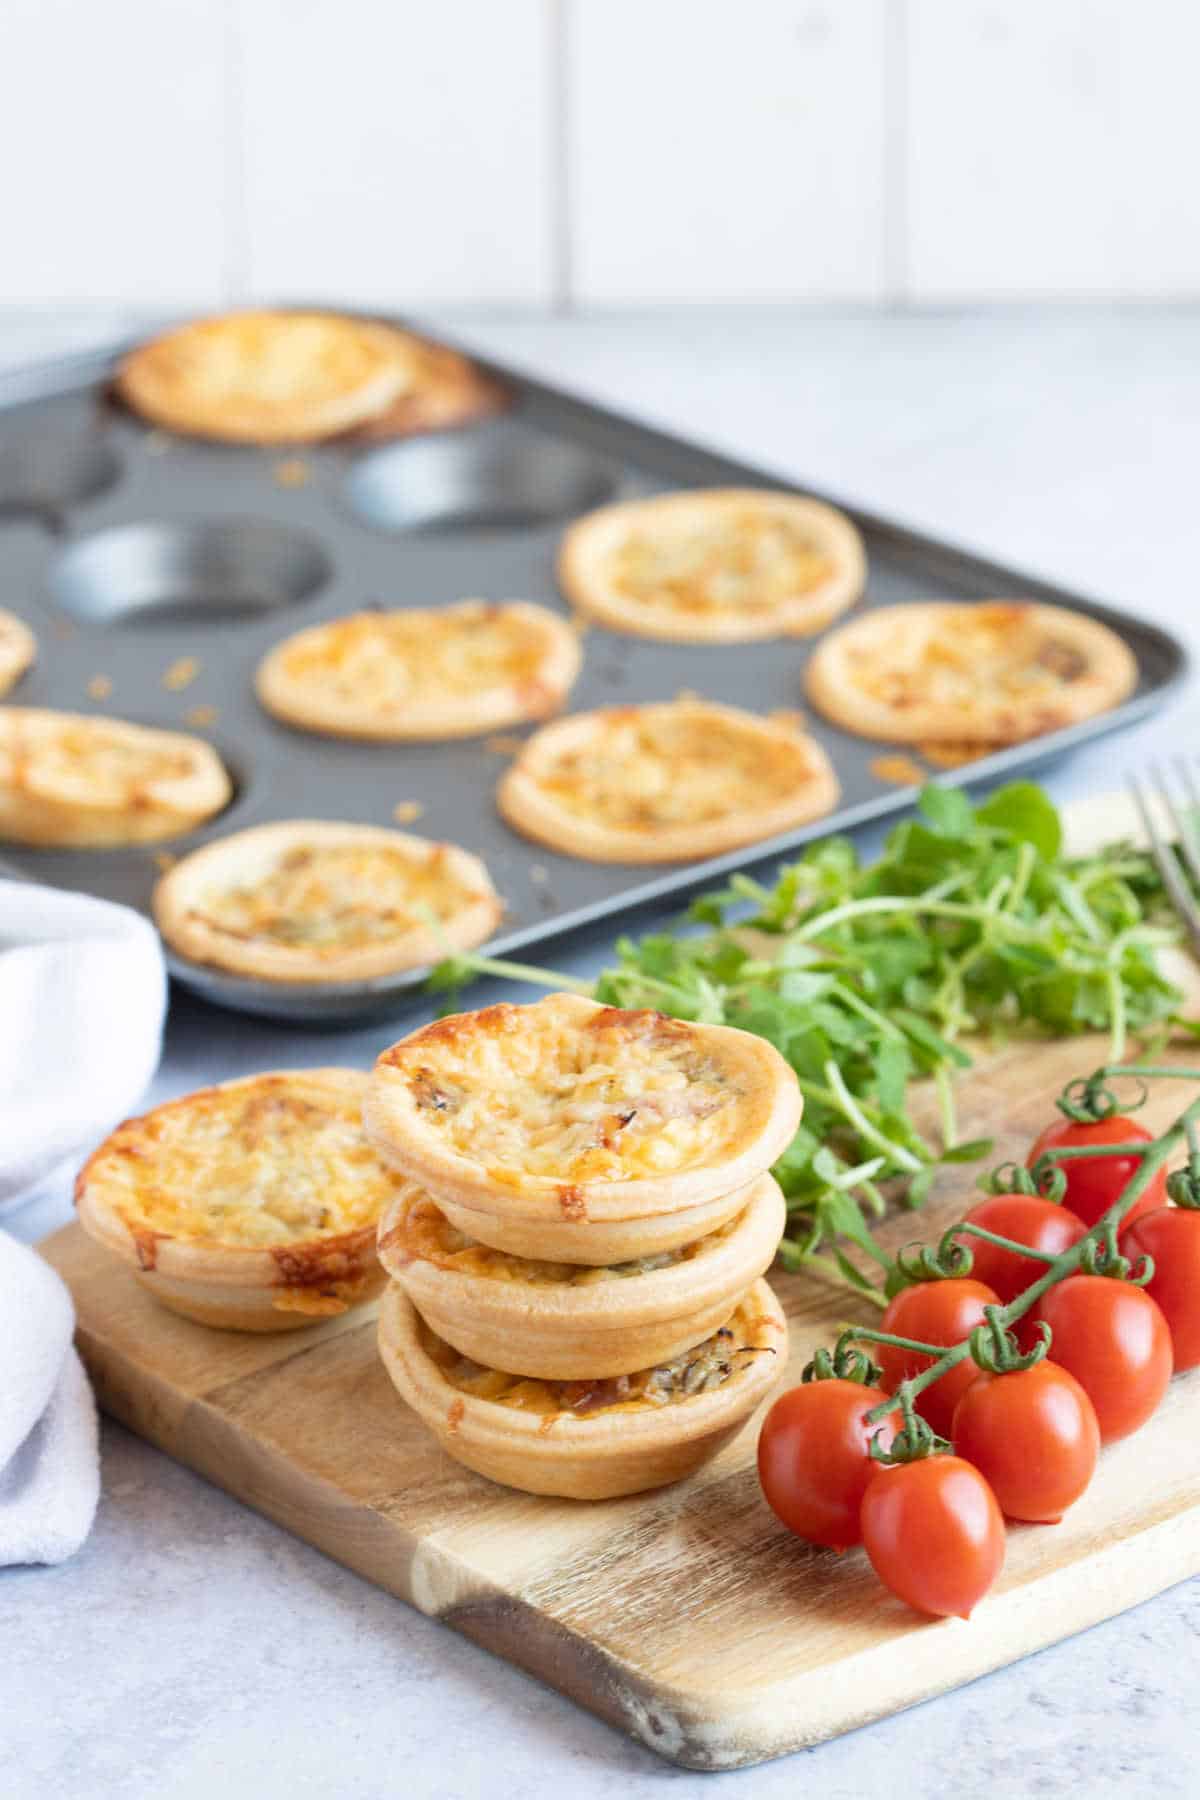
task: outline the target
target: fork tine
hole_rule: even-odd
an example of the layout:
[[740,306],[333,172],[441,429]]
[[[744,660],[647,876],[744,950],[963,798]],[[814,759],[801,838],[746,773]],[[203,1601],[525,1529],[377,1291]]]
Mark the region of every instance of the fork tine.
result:
[[[1149,840],[1151,852],[1176,911],[1179,915],[1195,947],[1200,949],[1200,912],[1184,879],[1177,860],[1157,821],[1146,786],[1140,778],[1131,776],[1128,785]],[[1174,819],[1175,811],[1168,795],[1163,795]]]
[[1184,854],[1193,877],[1200,882],[1200,793],[1190,761],[1186,756],[1180,755],[1174,760],[1178,776],[1185,790],[1186,810],[1179,809],[1172,805],[1172,815],[1177,825]]
[[1176,851],[1186,864],[1193,877],[1200,880],[1200,862],[1193,839],[1192,823],[1184,808],[1179,805],[1172,790],[1166,768],[1163,764],[1152,765],[1151,772],[1155,780],[1158,798],[1168,814],[1173,832]]

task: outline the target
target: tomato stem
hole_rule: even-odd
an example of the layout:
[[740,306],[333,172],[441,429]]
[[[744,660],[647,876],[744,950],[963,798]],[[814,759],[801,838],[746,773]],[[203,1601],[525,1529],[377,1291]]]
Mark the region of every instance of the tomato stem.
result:
[[[1080,1156],[1135,1154],[1139,1165],[1118,1197],[1080,1240],[1056,1256],[1045,1258],[1047,1267],[1032,1283],[1004,1307],[987,1309],[991,1333],[995,1339],[1031,1310],[1049,1289],[1084,1268],[1102,1269],[1118,1278],[1120,1264],[1128,1271],[1126,1259],[1110,1257],[1119,1227],[1171,1154],[1185,1141],[1193,1157],[1200,1157],[1200,1098],[1194,1100],[1160,1136],[1142,1144],[1096,1148],[1051,1148],[1038,1161],[1048,1164]],[[855,1338],[937,1357],[926,1369],[900,1383],[895,1394],[876,1405],[867,1416],[868,1423],[877,1424],[899,1406],[907,1422],[917,1395],[972,1354],[971,1337],[945,1349],[880,1331],[865,1329],[853,1333]],[[1200,1070],[1175,1068],[1150,1069],[1104,1066],[1085,1084],[1095,1088],[1113,1075],[1134,1074],[1143,1079],[1159,1076],[1200,1080]],[[1042,1254],[965,1223],[960,1228],[1036,1259]]]

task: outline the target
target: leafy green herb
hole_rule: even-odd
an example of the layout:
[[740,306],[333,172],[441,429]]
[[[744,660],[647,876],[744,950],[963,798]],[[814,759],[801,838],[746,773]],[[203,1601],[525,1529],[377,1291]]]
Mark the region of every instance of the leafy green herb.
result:
[[[1157,950],[1179,936],[1163,909],[1161,883],[1149,856],[1120,843],[1084,858],[1064,858],[1059,814],[1041,788],[1025,781],[1001,789],[975,808],[961,790],[938,786],[923,791],[917,815],[891,830],[880,858],[864,867],[849,840],[834,837],[813,845],[768,888],[741,874],[689,910],[694,929],[617,941],[615,963],[592,985],[543,970],[466,954],[438,965],[430,986],[454,993],[477,974],[489,973],[593,994],[599,1001],[624,1007],[651,1007],[686,1019],[739,1026],[771,1041],[792,1065],[805,1095],[804,1123],[774,1171],[788,1200],[789,1225],[780,1258],[883,1302],[893,1265],[871,1231],[891,1200],[918,1208],[928,1195],[938,1165],[984,1157],[990,1141],[957,1142],[953,1078],[972,1061],[959,1039],[976,1034],[1110,1032],[1110,1061],[1122,1061],[1129,1035],[1173,1023],[1182,995],[1158,968]],[[936,1145],[918,1130],[910,1107],[912,1083],[926,1076],[935,1082],[940,1126]],[[845,1253],[850,1244],[880,1271],[873,1281]]]

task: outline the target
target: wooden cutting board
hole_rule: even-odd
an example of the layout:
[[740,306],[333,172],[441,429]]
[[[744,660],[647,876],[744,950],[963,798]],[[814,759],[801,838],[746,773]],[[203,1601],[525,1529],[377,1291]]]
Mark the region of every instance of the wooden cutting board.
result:
[[[107,1413],[345,1565],[537,1676],[675,1762],[692,1768],[729,1769],[807,1746],[954,1686],[1097,1622],[1200,1570],[1200,1371],[1174,1380],[1163,1408],[1137,1436],[1106,1451],[1091,1489],[1058,1526],[1010,1528],[1004,1575],[970,1621],[922,1621],[879,1587],[861,1551],[843,1557],[803,1545],[775,1523],[756,1487],[753,1424],[700,1475],[671,1489],[602,1504],[552,1501],[504,1490],[450,1462],[395,1394],[377,1358],[369,1316],[268,1339],[211,1331],[168,1314],[70,1224],[41,1246],[76,1296],[79,1345]],[[1065,1081],[1102,1061],[1105,1046],[1093,1040],[1010,1047],[982,1060],[960,1091],[962,1137],[996,1136],[996,1160],[1021,1156]],[[791,1382],[816,1345],[866,1310],[801,1276],[773,1276],[792,1325]],[[975,1169],[948,1172],[928,1208],[887,1226],[890,1246],[933,1235],[970,1205]],[[1180,1086],[1163,1083],[1143,1117],[1164,1124],[1180,1104]]]

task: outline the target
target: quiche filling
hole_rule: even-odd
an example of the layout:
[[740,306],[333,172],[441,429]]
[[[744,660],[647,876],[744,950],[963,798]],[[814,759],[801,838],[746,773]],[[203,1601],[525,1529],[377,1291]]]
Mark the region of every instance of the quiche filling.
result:
[[802,740],[781,733],[772,737],[759,730],[739,730],[734,721],[689,709],[677,711],[664,707],[618,709],[600,717],[597,732],[577,748],[562,751],[533,773],[540,788],[567,812],[611,827],[648,833],[660,828],[723,819],[752,807],[758,810],[792,798],[797,787],[811,779],[812,769]]
[[90,800],[114,804],[136,804],[140,792],[192,776],[196,764],[188,753],[108,727],[104,721],[63,724],[51,732],[23,733],[18,722],[7,744],[0,744],[0,774],[13,785],[54,789],[85,785]]
[[291,682],[318,685],[323,695],[383,710],[399,709],[416,698],[425,707],[441,699],[460,699],[501,687],[535,685],[546,656],[545,635],[503,606],[480,602],[436,611],[423,610],[361,613],[303,633],[281,656],[281,671]]
[[711,1233],[691,1243],[672,1250],[607,1266],[586,1266],[520,1257],[480,1244],[451,1225],[431,1199],[422,1196],[409,1207],[401,1230],[403,1246],[410,1256],[454,1273],[542,1287],[561,1286],[578,1287],[628,1279],[703,1258],[726,1241],[743,1222],[744,1212]]
[[396,346],[376,332],[357,329],[353,321],[318,315],[267,313],[247,314],[205,321],[171,335],[142,353],[155,367],[157,378],[199,393],[209,407],[290,405],[301,397],[319,401],[354,391],[360,384],[377,379],[381,369],[399,368]]
[[284,946],[339,950],[385,942],[427,924],[428,914],[444,920],[481,896],[467,890],[450,872],[444,848],[436,845],[429,854],[409,855],[394,847],[373,843],[292,847],[282,854],[272,868],[256,881],[241,886],[210,889],[190,914],[225,934],[248,941],[261,940]]
[[532,1009],[501,1005],[429,1027],[385,1053],[382,1062],[403,1069],[420,1118],[454,1151],[486,1166],[502,1182],[507,1171],[561,1178],[563,1182],[618,1180],[683,1169],[717,1159],[739,1131],[741,1086],[687,1024],[652,1012],[602,1008],[581,1025],[545,1015],[531,1017]]
[[194,1096],[188,1103],[165,1108],[120,1127],[92,1168],[92,1179],[101,1180],[130,1231],[241,1248],[282,1246],[346,1233],[372,1224],[395,1195],[399,1179],[382,1164],[361,1133],[359,1089],[342,1094],[298,1089],[280,1079]]
[[423,1320],[418,1323],[420,1343],[448,1383],[461,1393],[548,1419],[560,1416],[583,1418],[656,1409],[680,1403],[721,1388],[755,1357],[776,1355],[772,1347],[753,1342],[760,1317],[743,1301],[729,1322],[706,1340],[664,1364],[628,1375],[569,1381],[555,1381],[518,1376],[482,1366],[461,1355],[433,1333]]
[[899,625],[886,640],[847,650],[847,658],[856,687],[894,709],[933,704],[951,707],[972,707],[980,698],[1051,699],[1088,673],[1089,660],[1076,646],[1057,639],[1038,624],[1030,608],[1019,605],[987,604],[960,608],[934,632],[917,635]]
[[631,532],[614,552],[607,573],[614,587],[629,598],[653,607],[684,615],[703,615],[732,609],[752,614],[771,610],[815,588],[836,572],[833,562],[796,523],[760,509],[748,507],[734,514],[726,513],[683,530],[660,525],[656,529]]

